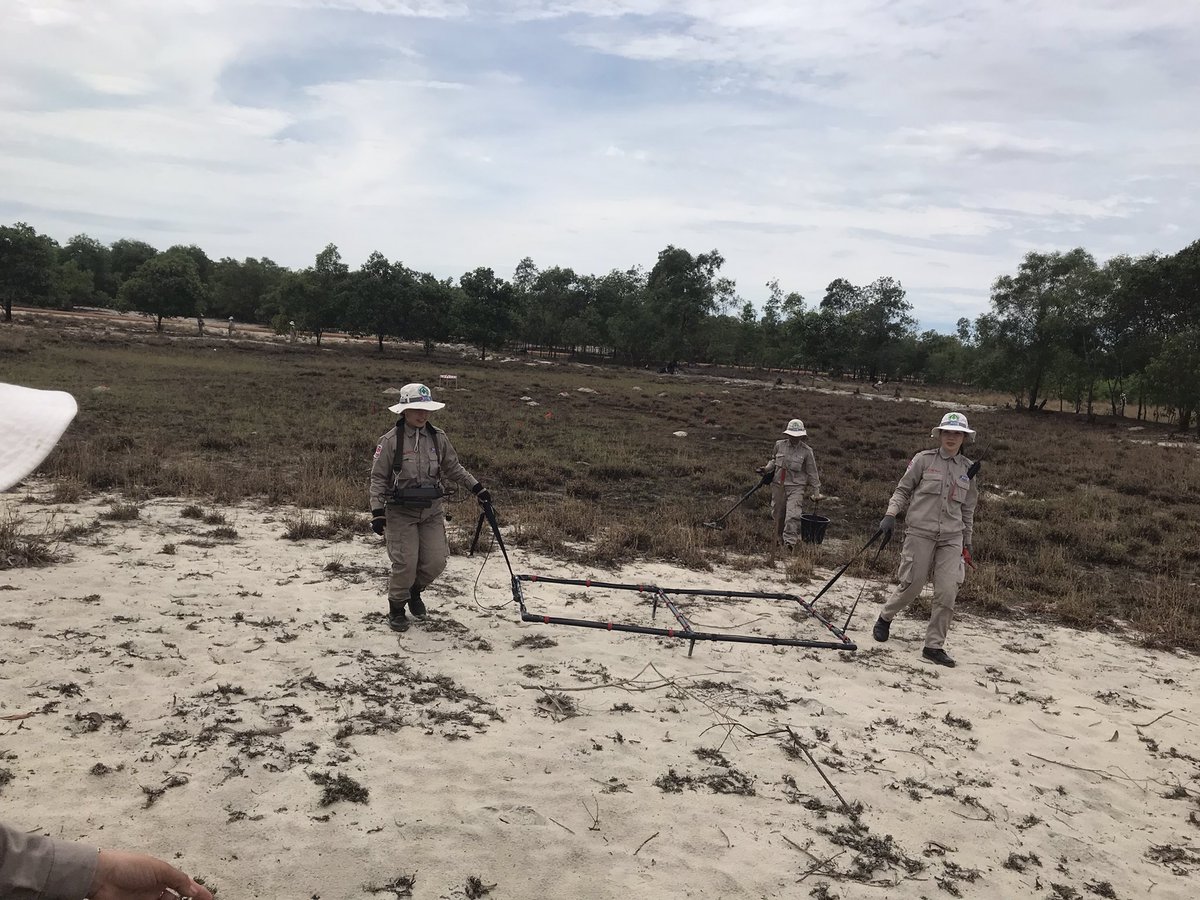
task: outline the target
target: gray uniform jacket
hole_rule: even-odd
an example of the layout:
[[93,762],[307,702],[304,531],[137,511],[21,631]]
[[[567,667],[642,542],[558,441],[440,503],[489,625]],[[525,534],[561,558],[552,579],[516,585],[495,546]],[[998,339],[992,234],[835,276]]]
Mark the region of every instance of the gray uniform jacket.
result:
[[98,850],[94,847],[51,839],[18,831],[0,823],[0,900],[83,900],[90,890],[97,863]]
[[895,517],[905,512],[907,530],[926,537],[946,539],[961,536],[965,546],[972,543],[974,513],[978,500],[977,483],[966,475],[972,461],[960,453],[950,458],[938,448],[920,452],[914,456],[888,503],[887,514]]
[[785,438],[776,442],[773,456],[763,469],[765,474],[774,474],[774,483],[786,486],[808,487],[807,493],[814,495],[819,493],[820,479],[813,451],[805,442],[799,441],[793,446],[790,440]]
[[[369,486],[370,509],[375,510],[385,508],[393,489],[433,484],[444,478],[451,478],[469,489],[478,483],[477,479],[461,465],[455,450],[445,432],[428,423],[422,430],[400,423],[380,438],[375,451]],[[399,451],[401,464],[397,471],[393,471],[393,464]],[[397,446],[402,439],[402,447]]]

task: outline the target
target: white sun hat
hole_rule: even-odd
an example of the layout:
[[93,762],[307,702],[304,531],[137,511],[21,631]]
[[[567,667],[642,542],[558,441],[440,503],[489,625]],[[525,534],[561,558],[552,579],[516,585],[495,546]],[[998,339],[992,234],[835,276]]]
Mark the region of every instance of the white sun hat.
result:
[[67,392],[40,390],[0,383],[0,491],[7,490],[33,471],[45,458],[54,447],[76,414],[78,408],[75,399]]
[[940,424],[931,431],[931,437],[938,437],[938,431],[952,431],[964,433],[968,439],[972,439],[976,432],[969,427],[966,415],[958,412],[951,412],[945,414],[942,418]]
[[430,390],[426,385],[418,383],[405,384],[401,389],[398,403],[388,408],[392,413],[401,413],[407,409],[434,411],[444,408],[445,404],[433,400]]
[[801,437],[807,434],[804,424],[801,419],[792,419],[787,424],[784,434],[791,437]]

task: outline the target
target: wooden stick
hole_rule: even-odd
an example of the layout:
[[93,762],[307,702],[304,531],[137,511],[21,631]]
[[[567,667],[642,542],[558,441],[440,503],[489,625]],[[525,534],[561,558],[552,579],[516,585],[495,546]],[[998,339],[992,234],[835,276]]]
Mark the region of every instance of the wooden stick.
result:
[[634,852],[635,857],[645,845],[658,836],[661,833],[656,831],[654,834],[644,840]]
[[848,851],[843,850],[828,859],[818,862],[809,868],[799,880],[795,883],[800,884],[811,875],[815,873]]
[[1175,710],[1168,710],[1151,721],[1144,724],[1137,723],[1133,723],[1135,726],[1140,728],[1149,726],[1154,724],[1163,718],[1171,715]]

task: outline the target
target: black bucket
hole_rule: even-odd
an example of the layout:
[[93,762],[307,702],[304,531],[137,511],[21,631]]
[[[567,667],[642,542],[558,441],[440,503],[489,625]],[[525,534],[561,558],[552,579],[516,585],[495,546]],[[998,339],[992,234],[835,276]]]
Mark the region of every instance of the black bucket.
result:
[[806,543],[821,544],[830,521],[828,517],[812,514],[802,514],[801,519],[801,540]]

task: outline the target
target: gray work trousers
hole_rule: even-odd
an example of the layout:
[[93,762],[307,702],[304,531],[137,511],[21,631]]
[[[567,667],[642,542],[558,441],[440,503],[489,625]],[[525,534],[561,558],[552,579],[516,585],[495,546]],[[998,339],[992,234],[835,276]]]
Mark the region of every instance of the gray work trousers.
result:
[[965,577],[965,565],[962,555],[963,544],[961,534],[950,538],[936,538],[923,536],[910,531],[906,534],[897,575],[898,583],[881,610],[881,618],[889,622],[918,596],[927,581],[932,577],[934,590],[931,615],[927,628],[925,646],[931,649],[942,649],[953,617],[957,592]]
[[807,485],[785,485],[773,482],[771,489],[772,514],[778,539],[787,547],[792,547],[801,540],[801,518],[803,511],[803,501]]
[[402,603],[407,601],[414,586],[423,589],[435,580],[446,568],[449,552],[442,505],[440,500],[428,509],[410,509],[391,504],[386,507],[386,542],[391,568],[388,593],[389,601]]

